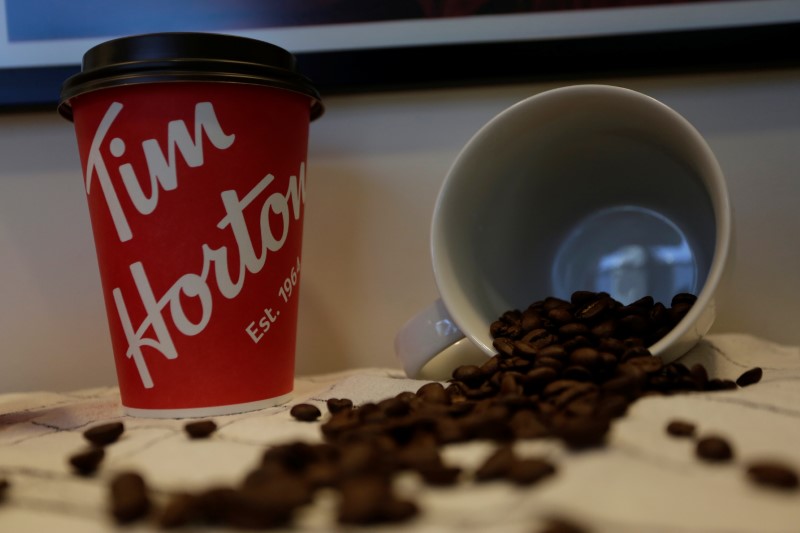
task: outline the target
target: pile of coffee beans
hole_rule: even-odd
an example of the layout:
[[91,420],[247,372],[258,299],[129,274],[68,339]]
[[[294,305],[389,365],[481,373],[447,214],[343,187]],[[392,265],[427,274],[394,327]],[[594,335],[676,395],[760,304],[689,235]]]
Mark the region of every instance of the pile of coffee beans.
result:
[[[164,529],[193,524],[211,524],[250,528],[270,528],[290,524],[296,510],[314,500],[319,490],[333,490],[337,495],[337,521],[343,524],[377,524],[405,521],[419,514],[418,505],[395,492],[394,478],[402,472],[412,472],[428,485],[440,487],[502,480],[527,487],[554,477],[559,468],[545,457],[520,457],[514,453],[513,442],[523,439],[556,439],[572,450],[603,445],[613,420],[623,416],[631,404],[643,396],[733,389],[760,381],[761,369],[750,369],[735,381],[713,379],[701,364],[688,367],[678,362],[665,363],[647,349],[672,329],[691,308],[696,298],[688,293],[674,296],[669,307],[646,297],[625,306],[605,293],[578,291],[568,300],[551,297],[534,303],[524,310],[508,310],[490,326],[497,353],[481,365],[465,365],[454,369],[449,383],[429,382],[416,391],[358,405],[346,398],[327,399],[327,417],[313,404],[294,405],[289,414],[302,423],[319,422],[323,443],[292,442],[267,448],[259,465],[236,487],[214,487],[197,492],[174,494],[158,513],[158,521]],[[152,507],[143,478],[127,473],[112,482],[112,515],[122,523],[150,514]],[[440,452],[446,445],[474,440],[494,441],[496,448],[474,471],[445,463]],[[747,474],[757,483],[788,487],[797,481],[793,471],[781,464],[751,464]],[[696,455],[706,461],[730,461],[734,451],[723,438],[711,436],[697,440]],[[192,438],[208,437],[217,427],[211,420],[187,424],[186,430]],[[674,421],[666,429],[670,435],[694,439],[696,427],[688,421]],[[547,531],[583,531],[577,525],[555,519],[547,527]],[[83,470],[94,470],[89,457]]]

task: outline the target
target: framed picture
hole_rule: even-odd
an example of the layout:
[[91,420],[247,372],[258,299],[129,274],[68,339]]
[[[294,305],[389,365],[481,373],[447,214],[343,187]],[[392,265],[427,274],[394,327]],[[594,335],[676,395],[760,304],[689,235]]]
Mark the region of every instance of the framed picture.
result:
[[0,0],[0,108],[55,105],[62,81],[79,70],[82,54],[96,44],[120,36],[161,31],[207,31],[265,39],[296,54],[300,69],[325,93],[544,80],[749,68],[770,68],[800,65],[800,0],[384,0],[113,0]]

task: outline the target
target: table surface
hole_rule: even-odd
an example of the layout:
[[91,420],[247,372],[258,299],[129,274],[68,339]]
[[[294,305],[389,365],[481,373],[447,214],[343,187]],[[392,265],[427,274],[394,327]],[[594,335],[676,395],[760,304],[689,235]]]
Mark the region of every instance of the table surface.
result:
[[[680,360],[686,364],[702,363],[715,378],[734,379],[748,369],[759,365],[765,372],[761,382],[738,390],[647,397],[638,400],[624,417],[614,422],[605,447],[579,452],[571,451],[555,440],[516,441],[514,450],[521,456],[545,457],[558,467],[556,475],[532,487],[517,487],[505,482],[475,483],[468,476],[497,446],[485,440],[446,446],[442,453],[446,463],[463,467],[464,478],[455,487],[431,488],[409,473],[396,480],[396,491],[416,501],[422,512],[408,523],[370,528],[336,526],[335,497],[322,495],[296,513],[291,531],[458,531],[537,532],[548,517],[563,516],[593,532],[800,532],[800,490],[785,491],[757,486],[747,481],[744,465],[753,460],[774,458],[800,470],[800,348],[777,345],[745,334],[712,335]],[[403,391],[416,391],[424,382],[406,379],[397,369],[360,369],[342,373],[297,378],[294,399],[285,405],[249,413],[214,418],[220,428],[208,439],[190,440],[183,429],[186,421],[133,418],[122,415],[117,388],[102,388],[65,393],[37,392],[0,395],[0,477],[10,482],[0,506],[0,532],[51,531],[85,533],[116,530],[108,511],[108,481],[117,473],[130,470],[140,472],[156,495],[220,485],[237,485],[258,462],[267,446],[298,440],[321,442],[319,423],[298,422],[288,414],[293,403],[310,402],[324,409],[326,398],[351,398],[356,404],[384,399]],[[87,445],[82,433],[87,428],[106,421],[124,421],[126,430],[119,441],[107,447],[106,456],[95,476],[84,477],[73,474],[67,458]],[[710,464],[697,460],[691,439],[670,438],[665,431],[666,424],[677,417],[696,423],[699,435],[717,433],[733,443],[735,459],[727,464]],[[132,532],[159,530],[150,519],[119,529]],[[201,531],[223,531],[209,526]]]

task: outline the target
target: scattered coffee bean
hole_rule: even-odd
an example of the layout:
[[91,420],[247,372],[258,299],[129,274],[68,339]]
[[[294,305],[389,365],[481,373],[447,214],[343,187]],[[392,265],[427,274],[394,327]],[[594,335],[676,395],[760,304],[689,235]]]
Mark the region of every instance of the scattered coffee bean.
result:
[[318,419],[321,415],[321,411],[316,406],[305,403],[301,403],[293,406],[290,411],[291,416],[300,421],[310,422]]
[[10,483],[7,479],[3,478],[0,478],[0,503],[2,503],[5,499],[7,493],[10,487]]
[[158,520],[159,525],[164,529],[181,527],[191,523],[200,521],[201,511],[197,497],[191,494],[185,493],[178,493],[170,497],[160,514]]
[[332,415],[345,410],[349,410],[353,408],[353,404],[352,400],[348,399],[331,398],[326,401],[326,403],[328,410]]
[[736,379],[735,383],[740,387],[745,387],[757,383],[761,380],[763,373],[762,369],[759,367],[755,367],[749,370],[748,370],[743,373]]
[[798,474],[790,466],[774,461],[758,461],[749,464],[746,470],[748,477],[753,483],[778,489],[791,490],[797,489],[799,485],[798,478]]
[[540,533],[589,533],[589,530],[582,527],[572,521],[561,518],[550,518],[543,528],[537,532]]
[[83,436],[91,443],[97,446],[104,446],[117,441],[124,431],[124,424],[121,422],[114,422],[110,423],[105,423],[90,428],[83,432]]
[[732,448],[726,439],[718,436],[708,436],[698,440],[696,447],[696,455],[701,459],[708,462],[726,462],[732,460],[734,455]]
[[114,477],[110,484],[111,506],[111,513],[119,524],[132,522],[145,516],[150,508],[150,502],[144,480],[141,475],[133,472],[125,472]]
[[208,437],[217,430],[217,426],[215,422],[211,420],[201,420],[190,422],[185,424],[184,429],[191,439],[202,439]]
[[694,424],[681,420],[673,420],[667,425],[666,429],[667,433],[673,436],[680,437],[693,437],[695,433],[696,428]]
[[76,453],[69,458],[69,462],[78,475],[87,476],[92,474],[95,472],[102,461],[105,455],[104,449],[99,447],[92,447],[84,451]]
[[555,474],[556,470],[555,466],[546,460],[537,458],[516,459],[506,477],[514,483],[518,485],[532,485],[546,478]]
[[475,480],[480,482],[493,480],[503,478],[509,473],[514,464],[516,459],[511,446],[504,446],[495,450],[482,464],[475,472]]
[[393,494],[389,483],[385,478],[378,476],[364,476],[356,478],[345,480],[340,487],[340,501],[338,511],[338,521],[343,524],[352,524],[363,525],[381,523],[402,522],[414,516],[419,512],[417,506],[411,502],[399,499]]

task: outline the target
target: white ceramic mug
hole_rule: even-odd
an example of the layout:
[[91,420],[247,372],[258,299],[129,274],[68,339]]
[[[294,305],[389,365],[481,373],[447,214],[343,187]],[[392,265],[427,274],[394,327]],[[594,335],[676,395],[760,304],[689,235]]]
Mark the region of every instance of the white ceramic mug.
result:
[[625,304],[648,294],[668,306],[673,295],[684,291],[697,294],[697,301],[681,323],[649,349],[669,362],[685,353],[707,333],[715,318],[714,295],[725,266],[731,240],[731,211],[724,176],[712,151],[697,130],[678,113],[653,98],[625,88],[600,85],[576,85],[550,90],[530,97],[501,112],[478,131],[457,156],[439,192],[432,219],[431,250],[434,274],[441,299],[410,320],[395,337],[395,350],[408,376],[445,380],[456,365],[484,360],[495,353],[488,326],[508,309],[521,309],[548,296],[567,298],[576,290],[604,291]]

